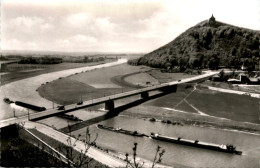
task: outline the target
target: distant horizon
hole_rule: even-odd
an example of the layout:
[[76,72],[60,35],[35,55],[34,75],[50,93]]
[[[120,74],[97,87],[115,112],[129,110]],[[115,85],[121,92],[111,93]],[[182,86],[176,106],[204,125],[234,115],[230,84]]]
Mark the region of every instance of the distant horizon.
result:
[[258,0],[252,0],[249,2],[245,0],[231,0],[227,1],[221,0],[195,0],[197,1],[187,0],[182,1],[174,0],[134,0],[130,1],[124,0],[120,1],[112,0],[88,0],[84,1],[80,0],[48,0],[44,1],[26,0],[3,0],[1,3],[1,49],[9,51],[15,50],[22,52],[27,51],[38,52],[42,51],[51,52],[75,52],[79,53],[83,52],[94,53],[148,53],[168,43],[186,30],[202,21],[209,19],[213,13],[217,21],[218,21],[244,28],[255,30],[259,30],[260,26],[259,17],[260,5]]
[[44,50],[46,51],[42,50],[1,50],[0,53],[3,54],[8,54],[6,53],[14,54],[19,53],[26,54],[26,53],[30,54],[37,53],[41,55],[42,54],[46,54],[51,53],[49,54],[53,53],[53,54],[57,53],[62,54],[62,53],[69,54],[98,54],[114,54],[118,55],[123,54],[127,55],[130,54],[136,55],[134,54],[145,54],[147,53],[135,52],[127,52],[129,53],[125,52],[96,52],[80,51],[52,51]]

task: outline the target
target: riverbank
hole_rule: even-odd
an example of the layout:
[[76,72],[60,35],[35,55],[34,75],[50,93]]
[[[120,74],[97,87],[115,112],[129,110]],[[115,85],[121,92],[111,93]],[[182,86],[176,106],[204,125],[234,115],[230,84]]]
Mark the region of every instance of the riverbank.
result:
[[226,129],[230,130],[247,132],[249,133],[260,134],[260,124],[256,124],[247,122],[243,122],[235,121],[228,119],[211,116],[199,115],[201,114],[180,111],[167,108],[163,108],[151,106],[137,106],[139,107],[134,107],[125,111],[121,113],[120,112],[120,116],[125,116],[133,118],[137,118],[142,119],[149,120],[153,118],[158,122],[162,122],[166,124],[168,120],[168,124],[177,124],[182,125],[180,124],[195,126],[204,127],[208,127],[222,129]]
[[2,86],[16,81],[28,78],[33,77],[44,74],[49,73],[65,70],[71,69],[84,67],[87,66],[93,66],[103,64],[110,62],[112,62],[112,60],[108,60],[104,61],[88,63],[69,63],[65,62],[65,63],[50,65],[43,65],[35,64],[37,65],[29,64],[13,64],[9,65],[15,68],[16,68],[17,66],[18,70],[14,69],[10,72],[1,73],[1,84]]

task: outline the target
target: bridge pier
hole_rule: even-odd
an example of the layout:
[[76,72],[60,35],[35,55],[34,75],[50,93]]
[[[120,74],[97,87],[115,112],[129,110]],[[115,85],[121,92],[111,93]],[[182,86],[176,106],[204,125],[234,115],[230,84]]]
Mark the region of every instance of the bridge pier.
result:
[[165,87],[160,89],[162,92],[171,93],[173,93],[177,91],[177,84],[175,85],[173,85]]
[[142,92],[141,94],[141,98],[144,99],[148,99],[149,97],[149,93],[147,92]]
[[169,86],[170,93],[171,92],[176,92],[177,90],[177,85],[171,85],[173,86]]
[[110,110],[108,111],[114,110],[115,107],[114,102],[113,100],[109,100],[105,102],[105,110]]

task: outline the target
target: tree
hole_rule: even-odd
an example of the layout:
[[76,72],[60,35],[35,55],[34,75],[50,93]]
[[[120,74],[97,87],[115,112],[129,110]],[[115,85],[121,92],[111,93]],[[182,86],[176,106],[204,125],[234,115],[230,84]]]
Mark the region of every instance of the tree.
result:
[[180,71],[184,71],[187,67],[188,62],[187,58],[179,58],[178,63],[179,68],[180,66]]
[[221,70],[219,74],[220,80],[221,81],[225,80],[224,79],[224,75],[225,76],[224,70]]
[[[95,145],[96,140],[98,136],[98,133],[92,141],[91,139],[91,135],[87,126],[86,131],[86,135],[85,139],[81,140],[80,140],[81,136],[81,134],[80,133],[77,137],[73,137],[73,136],[71,133],[71,127],[72,126],[68,125],[69,132],[68,134],[69,136],[67,140],[67,145],[65,146],[60,146],[58,149],[64,153],[65,153],[67,160],[67,167],[89,167],[89,165],[93,159],[94,158],[90,158],[86,155],[88,151],[91,146]],[[82,141],[84,142],[84,150],[79,151],[81,152],[76,152],[74,149],[78,141]]]
[[[133,159],[132,163],[129,159],[129,155],[130,154],[126,153],[126,157],[125,161],[127,162],[126,168],[130,167],[135,168],[142,168],[144,164],[144,161],[143,163],[139,163],[136,161],[137,153],[137,147],[138,143],[135,142],[134,144],[133,151]],[[161,163],[163,155],[164,155],[165,151],[164,148],[162,151],[160,146],[157,146],[157,148],[154,159],[152,164],[152,168],[154,168],[154,167],[157,163]]]
[[208,65],[209,69],[214,70],[218,69],[219,63],[219,58],[215,55],[213,56],[209,59]]

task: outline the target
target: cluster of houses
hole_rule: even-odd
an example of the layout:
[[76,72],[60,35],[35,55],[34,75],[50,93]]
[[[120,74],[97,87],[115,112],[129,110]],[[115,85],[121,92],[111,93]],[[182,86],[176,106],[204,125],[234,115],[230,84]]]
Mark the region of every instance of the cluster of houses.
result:
[[260,85],[260,76],[249,77],[248,74],[243,73],[239,73],[241,74],[238,74],[238,79],[234,78],[229,79],[226,81],[232,84],[247,84],[256,85]]
[[[243,64],[240,71],[237,71],[238,75],[236,75],[236,78],[230,78],[226,81],[229,83],[234,84],[241,84],[256,85],[260,85],[260,76],[258,72],[258,74],[256,73],[253,77],[249,77],[249,74],[247,74],[247,70],[245,66]],[[213,76],[211,80],[214,81],[221,81],[220,76],[221,75],[216,75],[214,76]]]

